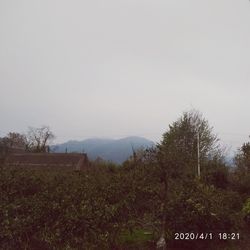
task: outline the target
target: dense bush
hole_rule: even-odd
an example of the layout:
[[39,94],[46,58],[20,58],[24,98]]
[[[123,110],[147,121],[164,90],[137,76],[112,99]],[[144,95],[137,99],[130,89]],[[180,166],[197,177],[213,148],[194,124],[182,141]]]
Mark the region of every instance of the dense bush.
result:
[[40,170],[11,170],[11,171],[1,171],[0,184],[1,199],[0,204],[0,238],[1,244],[4,249],[29,248],[34,249],[34,244],[42,249],[49,248],[49,249],[68,248],[86,249],[97,248],[108,249],[116,243],[117,236],[127,220],[128,212],[127,214],[128,206],[126,198],[127,192],[122,187],[118,188],[119,180],[119,176],[106,174],[102,171],[95,171],[82,173],[78,172],[56,172],[48,171],[45,173]]
[[203,184],[198,181],[185,183],[185,186],[177,187],[172,197],[168,202],[167,215],[166,219],[170,235],[170,239],[173,238],[173,232],[211,232],[215,233],[220,232],[227,232],[236,231],[239,229],[241,218],[241,200],[238,194],[230,191],[223,191],[215,189],[213,186],[208,186]]
[[[231,231],[237,229],[241,221],[242,199],[236,192],[218,189],[213,185],[204,184],[201,180],[183,180],[175,179],[170,180],[165,211],[164,206],[166,196],[162,195],[165,190],[156,164],[148,164],[141,162],[127,162],[124,167],[118,168],[114,165],[103,163],[98,166],[92,166],[91,170],[83,172],[34,169],[1,169],[0,180],[0,243],[1,249],[115,249],[120,248],[128,249],[127,242],[135,244],[130,248],[137,249],[152,249],[161,234],[162,218],[166,218],[168,241],[172,241],[174,232],[200,232]],[[195,243],[190,243],[182,246],[183,249]],[[197,249],[202,245],[196,241]],[[150,233],[150,237],[144,235],[144,232]],[[142,242],[150,239],[149,243]],[[213,242],[206,242],[207,246]],[[179,245],[175,242],[175,246]]]

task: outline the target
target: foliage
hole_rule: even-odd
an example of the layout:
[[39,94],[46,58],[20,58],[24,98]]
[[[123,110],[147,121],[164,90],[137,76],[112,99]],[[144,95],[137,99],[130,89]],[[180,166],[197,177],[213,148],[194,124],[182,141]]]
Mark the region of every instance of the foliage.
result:
[[250,198],[248,198],[245,203],[243,209],[243,211],[245,215],[250,215]]
[[[185,249],[191,246],[199,248],[204,248],[203,241],[184,243],[186,244],[172,240],[174,236],[174,232],[213,232],[215,233],[220,231],[227,232],[238,230],[241,225],[242,218],[241,214],[242,198],[237,192],[231,191],[224,187],[216,187],[219,182],[218,178],[212,185],[208,179],[207,184],[202,180],[192,179],[188,178],[176,179],[169,178],[168,182],[169,188],[167,197],[164,194],[165,187],[161,180],[160,169],[157,165],[142,163],[133,164],[133,161],[124,165],[126,171],[126,175],[130,176],[130,186],[136,185],[140,186],[142,190],[146,191],[144,195],[146,201],[141,200],[139,203],[134,203],[138,211],[141,207],[142,214],[137,214],[137,219],[144,220],[144,227],[154,234],[155,239],[161,235],[161,226],[165,224],[166,229],[165,232],[168,240],[172,245],[181,247],[181,249]],[[204,245],[214,244],[206,241]],[[206,164],[212,164],[209,160]],[[150,197],[149,193],[153,194]]]
[[229,177],[229,168],[222,159],[214,158],[215,159],[208,160],[204,162],[203,163],[201,171],[201,177],[202,179],[206,184],[215,186],[217,188],[226,189],[228,188],[230,184]]
[[197,172],[196,168],[198,157],[197,159],[197,154],[198,136],[199,134],[200,159],[202,163],[206,160],[220,155],[220,151],[217,144],[218,140],[216,136],[212,133],[212,129],[209,125],[207,120],[205,120],[199,112],[194,110],[195,111],[186,112],[175,122],[169,126],[169,130],[163,134],[163,138],[162,142],[158,145],[159,151],[159,157],[161,164],[168,170],[169,175],[178,176],[185,174],[195,176]]
[[115,242],[116,236],[119,232],[127,218],[126,210],[128,205],[125,200],[120,199],[126,195],[124,190],[116,188],[119,178],[115,180],[113,175],[106,175],[107,179],[95,171],[91,173],[67,172],[56,172],[50,171],[46,173],[39,170],[14,170],[8,171],[1,172],[1,179],[0,224],[0,241],[5,249],[16,247],[22,249],[36,245],[42,245],[42,248],[59,249],[73,248],[90,249],[94,248],[109,249]]
[[241,171],[249,174],[250,172],[250,143],[248,142],[249,143],[244,143],[239,150],[238,154],[235,157],[235,161],[237,168],[238,166],[239,171]]
[[[173,231],[178,232],[183,231],[184,227],[186,232],[196,232],[221,231],[231,231],[236,225],[240,218],[236,215],[241,211],[241,201],[237,193],[229,192],[218,190],[211,186],[207,186],[196,180],[192,182],[185,182],[181,188],[180,184],[176,186],[171,199],[168,203],[167,216],[168,225]],[[174,220],[170,218],[175,218]]]
[[244,204],[243,208],[242,210],[244,215],[244,219],[247,225],[250,227],[250,198],[248,198]]
[[233,175],[232,176],[232,182],[235,190],[241,193],[241,194],[245,194],[245,196],[249,196],[250,194],[250,143],[248,142],[249,143],[244,143],[240,149],[239,150],[234,159],[236,167]]
[[[0,177],[0,240],[2,249],[113,249],[130,245],[135,249],[151,249],[161,234],[162,216],[165,212],[168,239],[170,243],[174,232],[196,231],[235,230],[240,222],[240,214],[242,203],[241,198],[235,192],[218,189],[214,186],[208,185],[196,180],[183,179],[176,182],[173,178],[169,184],[171,188],[166,201],[167,207],[163,207],[165,197],[164,188],[157,163],[153,161],[146,161],[136,162],[130,161],[120,168],[107,163],[92,164],[91,170],[83,172],[78,172],[67,170],[19,169],[2,169]],[[147,232],[151,235],[148,239],[143,232]]]

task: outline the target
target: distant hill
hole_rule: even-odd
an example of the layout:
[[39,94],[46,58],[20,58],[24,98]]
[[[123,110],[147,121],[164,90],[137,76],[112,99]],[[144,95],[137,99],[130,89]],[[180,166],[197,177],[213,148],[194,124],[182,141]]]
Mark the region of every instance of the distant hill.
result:
[[51,147],[52,152],[59,152],[63,153],[67,151],[68,153],[73,152],[85,152],[91,160],[95,160],[98,156],[105,160],[120,164],[126,160],[132,155],[133,151],[141,148],[148,148],[154,146],[154,142],[147,139],[140,137],[133,136],[124,138],[115,140],[116,139],[102,139],[96,138],[88,139],[81,141],[69,141],[62,144],[58,144]]

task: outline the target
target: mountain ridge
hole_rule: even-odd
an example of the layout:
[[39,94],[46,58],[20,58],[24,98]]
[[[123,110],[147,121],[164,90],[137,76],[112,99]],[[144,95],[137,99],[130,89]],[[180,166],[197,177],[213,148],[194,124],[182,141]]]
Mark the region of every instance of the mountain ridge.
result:
[[154,142],[143,137],[135,136],[128,136],[128,137],[117,139],[95,138],[90,138],[83,140],[77,141],[79,140],[70,140],[64,143],[58,144],[51,146],[51,151],[60,153],[65,152],[69,152],[67,153],[76,152],[81,153],[85,152],[91,160],[95,160],[99,157],[104,160],[113,162],[117,164],[121,164],[131,156],[133,152],[133,150],[137,150],[143,148],[149,148],[155,145]]

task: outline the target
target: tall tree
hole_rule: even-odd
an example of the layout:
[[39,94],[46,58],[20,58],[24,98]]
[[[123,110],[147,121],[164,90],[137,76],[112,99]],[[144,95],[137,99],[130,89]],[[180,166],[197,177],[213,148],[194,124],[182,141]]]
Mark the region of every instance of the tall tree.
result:
[[170,175],[180,175],[188,173],[188,174],[195,175],[197,172],[197,168],[198,156],[201,163],[206,160],[221,156],[221,152],[219,148],[218,139],[216,135],[212,131],[213,129],[199,111],[195,110],[192,110],[188,112],[184,112],[182,116],[170,126],[168,131],[163,134],[163,138],[162,142],[158,146],[159,152],[159,156],[162,167],[167,170]]

